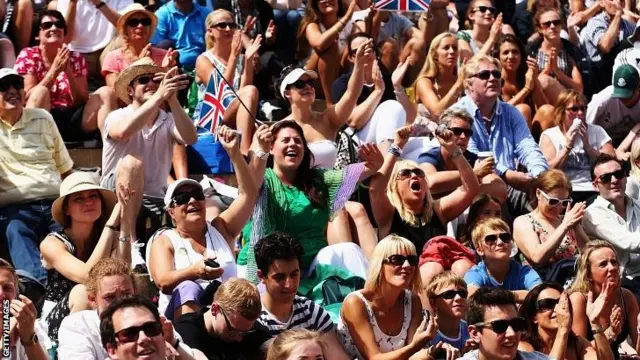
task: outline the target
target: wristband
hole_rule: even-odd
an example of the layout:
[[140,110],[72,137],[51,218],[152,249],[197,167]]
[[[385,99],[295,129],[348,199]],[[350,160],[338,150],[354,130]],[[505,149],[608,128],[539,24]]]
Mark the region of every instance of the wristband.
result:
[[395,89],[394,87],[394,94],[398,95],[405,94],[404,88]]
[[400,158],[403,156],[403,152],[401,148],[397,145],[395,144],[391,144],[388,150],[388,153]]
[[261,160],[267,160],[269,156],[269,153],[263,151],[259,149],[254,152],[255,156],[259,158]]
[[603,327],[595,325],[591,325],[592,332],[594,335],[604,333],[605,331],[605,329]]
[[121,236],[118,238],[120,242],[124,243],[131,240],[131,237],[128,235],[124,236]]
[[103,1],[99,2],[95,7],[96,9],[100,9],[102,7],[106,5],[107,4]]
[[462,151],[458,148],[457,148],[452,152],[450,154],[451,159],[454,159],[462,155]]

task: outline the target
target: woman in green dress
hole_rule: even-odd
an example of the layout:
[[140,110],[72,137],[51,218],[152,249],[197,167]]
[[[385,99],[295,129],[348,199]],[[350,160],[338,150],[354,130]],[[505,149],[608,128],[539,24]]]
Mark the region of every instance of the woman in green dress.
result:
[[[250,280],[257,282],[253,245],[261,238],[276,231],[285,232],[302,242],[304,253],[302,264],[303,271],[308,270],[317,254],[329,245],[326,234],[327,225],[332,215],[342,208],[355,190],[359,182],[374,174],[382,166],[383,158],[376,145],[362,144],[359,153],[364,162],[350,165],[340,170],[329,170],[312,168],[313,156],[309,149],[301,127],[293,120],[284,120],[275,124],[272,129],[274,140],[270,153],[273,166],[267,169],[261,191],[251,219],[244,229],[243,234],[246,243],[239,255],[238,265],[247,265],[246,277]],[[340,256],[347,268],[353,269],[356,262],[367,264],[362,252],[356,244],[335,244],[342,248]]]

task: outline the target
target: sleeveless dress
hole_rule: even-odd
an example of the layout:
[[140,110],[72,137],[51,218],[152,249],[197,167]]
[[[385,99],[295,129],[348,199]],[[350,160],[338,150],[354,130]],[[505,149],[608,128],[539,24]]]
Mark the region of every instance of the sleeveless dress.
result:
[[[522,264],[531,266],[540,274],[545,272],[545,270],[549,270],[552,264],[559,260],[573,258],[580,252],[576,238],[576,234],[574,230],[567,231],[567,233],[553,255],[549,258],[549,264],[541,267],[534,266],[528,263],[527,259],[520,253]],[[550,235],[541,223],[530,214],[526,214],[531,222],[533,229],[537,236],[540,244],[544,243]]]
[[[237,276],[237,272],[234,254],[224,237],[209,223],[207,223],[207,232],[205,236],[206,244],[206,253],[209,257],[215,256],[216,260],[224,271],[223,275],[217,280],[224,282],[229,279]],[[183,239],[175,229],[160,229],[147,246],[146,256],[147,266],[151,274],[150,260],[151,248],[151,242],[156,239],[159,235],[166,235],[171,242],[174,249],[173,270],[179,270],[185,268],[203,259],[203,255],[195,251],[192,246],[191,242]],[[168,295],[160,292],[158,307],[161,314],[164,314],[172,295]],[[207,287],[211,281],[200,279],[195,280],[203,289]]]
[[400,216],[398,211],[394,209],[394,213],[389,233],[393,233],[397,235],[405,238],[412,242],[415,246],[418,254],[422,253],[424,245],[431,239],[437,236],[443,236],[447,234],[447,230],[435,213],[433,213],[429,222],[418,227],[414,227],[406,223]]
[[[404,298],[404,308],[402,328],[398,334],[393,336],[386,334],[382,331],[377,323],[376,317],[371,306],[364,296],[360,291],[353,292],[350,296],[357,296],[362,300],[366,307],[370,324],[371,324],[375,339],[381,352],[386,353],[397,350],[405,346],[407,341],[409,328],[412,318],[412,311],[411,292],[405,289]],[[337,329],[337,334],[345,349],[350,356],[359,359],[365,358],[360,354],[346,325],[340,316],[338,320]]]

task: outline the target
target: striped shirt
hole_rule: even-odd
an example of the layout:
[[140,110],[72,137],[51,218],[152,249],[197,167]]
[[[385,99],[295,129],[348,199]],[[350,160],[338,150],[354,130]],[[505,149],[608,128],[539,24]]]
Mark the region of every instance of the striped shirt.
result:
[[[585,48],[589,56],[593,62],[600,62],[602,59],[602,54],[598,46],[601,39],[610,26],[611,20],[609,15],[603,11],[589,20],[580,33],[580,42]],[[625,19],[621,19],[620,27],[615,45],[618,45],[621,41],[625,40],[628,36],[632,35],[635,29],[635,25]]]
[[21,117],[13,126],[0,118],[0,208],[8,205],[46,199],[53,199],[58,197],[62,174],[72,170],[73,164],[52,116],[46,111],[41,109],[24,109]]
[[293,329],[305,329],[324,333],[334,330],[334,325],[328,312],[309,299],[296,295],[293,301],[293,307],[291,315],[287,322],[281,322],[263,306],[258,322],[267,328],[274,337],[286,330]]

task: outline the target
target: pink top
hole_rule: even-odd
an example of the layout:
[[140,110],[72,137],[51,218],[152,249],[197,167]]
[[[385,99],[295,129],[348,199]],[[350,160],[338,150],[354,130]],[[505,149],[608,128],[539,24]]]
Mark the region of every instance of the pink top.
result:
[[[38,46],[23,48],[17,58],[13,69],[21,75],[34,75],[39,83],[47,73],[48,69],[45,65],[44,59]],[[56,78],[50,89],[51,103],[52,108],[64,108],[73,106],[73,99],[67,75],[64,71],[61,71]],[[74,77],[86,77],[88,73],[87,63],[85,59],[81,54],[72,51],[70,60],[73,71]]]
[[[123,48],[114,50],[110,51],[105,57],[102,67],[101,75],[104,77],[110,73],[119,73],[132,63],[126,61],[123,50]],[[162,49],[154,47],[151,47],[151,57],[156,65],[161,66],[164,58],[167,52],[167,50]]]

